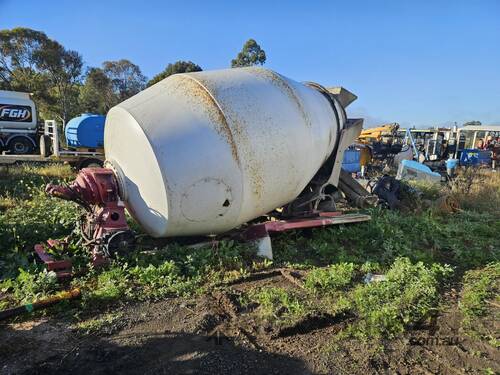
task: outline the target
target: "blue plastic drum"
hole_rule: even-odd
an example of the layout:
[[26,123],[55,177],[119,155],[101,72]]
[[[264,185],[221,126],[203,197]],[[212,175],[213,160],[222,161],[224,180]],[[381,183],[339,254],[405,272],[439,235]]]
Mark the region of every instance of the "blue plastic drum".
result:
[[69,147],[82,148],[82,147],[89,148],[102,148],[104,144],[104,134],[105,116],[87,113],[81,115],[70,120],[67,124],[65,130],[66,141]]
[[354,149],[350,148],[352,149],[347,149],[344,153],[343,163],[342,164],[342,168],[346,171],[350,173],[355,173],[360,172],[361,168],[360,163],[360,159],[361,151],[359,150]]

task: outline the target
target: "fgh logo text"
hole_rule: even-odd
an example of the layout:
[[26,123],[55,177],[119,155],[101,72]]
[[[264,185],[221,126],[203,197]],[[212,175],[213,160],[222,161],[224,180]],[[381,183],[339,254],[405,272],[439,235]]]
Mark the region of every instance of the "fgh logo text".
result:
[[23,118],[28,117],[29,113],[29,111],[28,110],[16,109],[5,108],[0,112],[0,116],[2,117],[19,118]]

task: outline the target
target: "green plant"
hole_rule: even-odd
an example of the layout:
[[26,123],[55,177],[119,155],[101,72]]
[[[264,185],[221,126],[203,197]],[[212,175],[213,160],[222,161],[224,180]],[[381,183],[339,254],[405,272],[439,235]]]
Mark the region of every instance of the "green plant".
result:
[[413,264],[406,258],[398,258],[386,273],[386,281],[374,282],[356,287],[353,291],[352,298],[355,311],[360,319],[354,332],[357,336],[366,337],[393,336],[404,331],[405,327],[417,323],[427,317],[432,311],[436,309],[439,298],[439,286],[441,281],[452,274],[452,269],[448,266],[434,264],[430,267],[420,262]]
[[34,244],[43,242],[49,238],[56,238],[69,235],[73,229],[80,212],[76,204],[61,200],[49,199],[43,190],[50,177],[58,175],[58,182],[62,182],[72,174],[68,166],[64,166],[64,174],[59,165],[39,168],[22,166],[9,169],[7,178],[0,179],[0,198],[9,203],[0,214],[0,279],[10,277],[16,277],[19,268],[27,269],[29,265],[29,256],[32,252]]
[[353,263],[338,263],[325,268],[316,268],[309,272],[304,283],[305,287],[313,291],[330,292],[346,286],[350,284],[354,276],[355,271],[355,267]]
[[500,262],[495,262],[481,269],[467,271],[463,279],[463,286],[459,307],[463,315],[465,325],[470,326],[476,318],[485,315],[487,308],[487,301],[493,298],[497,298],[500,290]]
[[74,329],[78,332],[86,334],[92,334],[101,332],[107,328],[111,326],[117,322],[123,317],[123,313],[119,312],[117,313],[108,313],[101,316],[97,318],[93,318],[79,322],[74,325]]
[[6,279],[0,283],[0,291],[4,292],[11,291],[16,300],[21,303],[30,303],[49,295],[57,289],[57,279],[56,274],[52,271],[49,272],[45,270],[36,273],[27,271],[20,269],[18,276],[14,279]]
[[291,292],[288,291],[283,288],[270,287],[266,287],[250,293],[249,298],[259,304],[259,311],[261,316],[265,318],[269,318],[273,320],[278,320],[285,321],[293,319],[303,315],[306,309],[304,305],[301,302],[299,297]]
[[497,215],[487,212],[463,211],[450,215],[436,215],[430,210],[417,213],[385,210],[376,208],[368,211],[372,217],[371,221],[354,225],[338,226],[313,230],[313,238],[307,239],[298,234],[291,234],[289,238],[281,237],[272,243],[276,256],[275,262],[322,265],[341,262],[354,263],[373,262],[386,267],[399,257],[407,257],[413,261],[450,263],[463,269],[479,266],[499,259],[500,253],[500,238],[497,234],[500,230],[500,222]]
[[156,298],[163,297],[169,294],[181,295],[192,290],[199,280],[196,278],[187,279],[181,275],[179,269],[173,261],[167,261],[157,266],[151,264],[145,267],[136,266],[129,271],[137,283],[143,289],[139,292],[140,297],[147,297]]
[[127,265],[113,264],[109,269],[97,274],[95,281],[91,281],[89,286],[88,292],[84,294],[86,300],[101,302],[105,302],[115,300],[131,294],[131,285],[129,281],[129,274],[127,270]]
[[[75,279],[72,284],[81,288],[83,297],[82,312],[88,307],[97,307],[120,300],[154,300],[174,295],[201,293],[213,287],[260,270],[287,265],[309,271],[304,289],[262,288],[239,296],[242,304],[258,304],[256,314],[279,323],[296,321],[309,314],[327,314],[341,318],[348,317],[347,328],[342,334],[367,338],[393,336],[424,320],[439,307],[440,289],[445,276],[451,272],[448,266],[432,266],[433,263],[449,263],[458,269],[458,275],[475,267],[479,270],[466,273],[460,304],[465,319],[479,324],[477,317],[488,315],[490,303],[499,304],[495,297],[498,292],[498,264],[500,247],[498,206],[500,191],[499,177],[492,175],[487,178],[475,179],[467,191],[433,186],[416,186],[422,198],[433,198],[445,194],[457,194],[462,209],[455,214],[439,213],[424,209],[406,212],[392,211],[377,208],[368,210],[372,217],[372,221],[354,225],[343,225],[313,230],[309,237],[298,230],[273,237],[274,262],[257,258],[253,247],[244,243],[229,241],[214,242],[197,248],[172,244],[159,249],[147,246],[148,238],[122,259],[114,260],[108,269],[93,270],[86,275]],[[0,181],[0,280],[1,302],[2,308],[50,295],[57,286],[50,273],[41,273],[30,257],[34,244],[70,235],[81,212],[76,204],[46,197],[43,186],[52,178],[63,183],[74,176],[67,166],[55,165],[47,167],[24,166],[11,168]],[[51,254],[58,258],[72,257],[78,267],[88,266],[88,255],[78,243],[76,234],[67,250],[56,249]],[[386,271],[387,281],[368,284],[359,284],[364,273]],[[83,329],[91,330],[106,327],[108,318],[102,317],[83,323]],[[499,346],[495,334],[488,330],[480,334],[490,345]],[[129,217],[130,224],[138,230],[138,225]]]

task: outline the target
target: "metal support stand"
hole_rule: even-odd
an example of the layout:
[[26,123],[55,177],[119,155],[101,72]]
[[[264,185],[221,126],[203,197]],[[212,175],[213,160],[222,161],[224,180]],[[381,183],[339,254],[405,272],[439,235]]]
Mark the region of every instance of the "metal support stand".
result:
[[258,250],[257,254],[272,260],[273,256],[272,247],[270,234],[280,232],[299,229],[303,229],[359,222],[369,221],[372,216],[364,214],[343,214],[340,212],[320,212],[311,217],[305,218],[274,221],[270,221],[253,225],[246,229],[242,235],[243,239],[254,242]]

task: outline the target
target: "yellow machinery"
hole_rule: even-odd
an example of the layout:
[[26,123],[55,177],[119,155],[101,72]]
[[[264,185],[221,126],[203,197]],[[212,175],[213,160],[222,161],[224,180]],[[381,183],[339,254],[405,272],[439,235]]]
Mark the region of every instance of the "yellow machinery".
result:
[[384,138],[390,138],[392,143],[392,139],[396,134],[399,127],[399,123],[392,123],[390,124],[386,124],[379,127],[373,128],[364,129],[358,138],[359,142],[363,144],[369,144],[373,142],[380,142],[384,140]]

